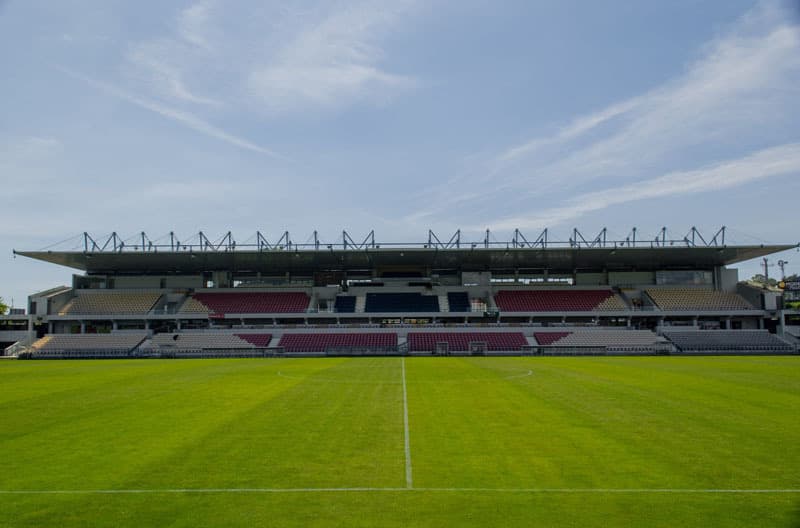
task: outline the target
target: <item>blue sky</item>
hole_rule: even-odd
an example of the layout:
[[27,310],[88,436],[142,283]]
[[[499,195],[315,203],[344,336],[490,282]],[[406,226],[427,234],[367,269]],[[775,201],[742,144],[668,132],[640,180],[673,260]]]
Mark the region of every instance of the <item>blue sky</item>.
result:
[[[231,229],[241,242],[259,230],[273,237],[288,229],[300,243],[315,229],[332,241],[345,228],[357,239],[374,228],[380,241],[424,240],[429,227],[447,238],[457,228],[476,240],[488,226],[500,241],[519,228],[532,237],[547,225],[555,238],[566,239],[574,226],[592,235],[604,227],[623,238],[634,225],[651,237],[664,225],[679,238],[693,225],[712,233],[727,224],[731,243],[800,242],[796,213],[800,186],[800,11],[797,1],[519,1],[267,2],[219,0],[171,2],[0,0],[0,180],[4,228],[0,241],[0,295],[20,306],[28,293],[68,282],[71,271],[10,256],[12,249],[39,249],[86,231],[99,235],[116,231],[128,237],[144,229],[154,238],[173,230],[185,239],[201,229],[216,237]],[[800,253],[779,256],[790,262],[786,273],[800,272]],[[757,262],[742,266],[743,277],[757,272]]]

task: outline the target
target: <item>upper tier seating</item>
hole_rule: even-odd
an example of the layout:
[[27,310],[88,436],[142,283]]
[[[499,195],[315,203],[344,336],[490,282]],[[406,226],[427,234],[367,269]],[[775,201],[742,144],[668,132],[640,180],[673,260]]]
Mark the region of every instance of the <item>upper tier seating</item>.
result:
[[423,295],[419,293],[367,293],[366,298],[365,311],[371,313],[392,312],[390,313],[409,312],[438,312],[439,308],[438,297],[433,295]]
[[50,334],[34,342],[31,346],[35,354],[44,356],[65,354],[70,355],[101,353],[120,355],[126,355],[140,344],[147,337],[146,333],[127,333],[123,334]]
[[227,349],[262,348],[267,347],[272,338],[272,334],[240,334],[218,333],[164,333],[155,335],[147,345],[151,348],[205,349]]
[[179,312],[186,313],[242,314],[247,313],[303,313],[307,310],[310,300],[309,296],[303,292],[217,292],[211,293],[201,292],[188,299],[181,308]]
[[550,312],[573,311],[615,311],[628,309],[623,300],[611,290],[581,290],[565,289],[563,290],[501,290],[495,296],[495,301],[500,310],[510,312]]
[[471,342],[486,342],[488,351],[519,351],[529,343],[522,332],[411,332],[406,336],[410,352],[434,352],[438,342],[448,342],[448,351],[468,351]]
[[685,288],[671,288],[669,289],[650,289],[646,290],[647,295],[663,310],[745,310],[754,309],[743,298],[736,294],[707,289]]
[[471,312],[471,306],[469,297],[467,292],[448,292],[447,297],[450,312]]
[[59,311],[59,315],[145,315],[151,310],[161,297],[161,293],[135,292],[109,292],[82,292],[72,299]]
[[753,352],[792,352],[794,348],[766,330],[702,330],[698,331],[684,330],[671,330],[663,332],[665,336],[681,351],[705,351],[709,352],[720,351]]
[[397,334],[393,333],[291,333],[282,335],[278,345],[284,348],[286,352],[292,353],[315,352],[324,352],[329,349],[353,347],[360,348],[370,348],[383,349],[397,346]]
[[657,335],[647,330],[578,330],[570,332],[537,332],[533,334],[539,344],[545,346],[568,347],[651,347],[657,343]]
[[342,313],[354,313],[356,308],[356,304],[357,296],[343,296],[341,295],[336,297],[334,308],[335,312]]

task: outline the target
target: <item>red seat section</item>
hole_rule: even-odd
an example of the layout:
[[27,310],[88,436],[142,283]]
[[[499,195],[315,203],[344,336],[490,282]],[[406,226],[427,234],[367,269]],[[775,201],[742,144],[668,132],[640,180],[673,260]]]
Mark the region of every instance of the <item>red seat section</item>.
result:
[[413,352],[435,351],[437,342],[447,342],[449,351],[468,351],[470,342],[486,342],[488,351],[518,351],[529,344],[523,333],[518,332],[410,332],[407,337],[409,350]]
[[503,290],[498,292],[495,296],[495,301],[500,310],[509,312],[578,311],[591,311],[595,309],[604,301],[613,297],[613,290],[541,290],[525,291]]
[[234,334],[239,338],[259,348],[266,348],[269,344],[272,338],[272,334]]
[[304,292],[234,292],[206,293],[195,293],[193,298],[206,306],[214,313],[218,314],[243,313],[303,313],[309,307],[310,297]]
[[567,336],[571,335],[571,332],[535,332],[534,336],[538,344],[545,346],[551,345],[559,341],[563,338]]
[[324,352],[330,348],[349,347],[379,348],[384,347],[397,347],[397,334],[393,333],[292,333],[283,335],[279,342],[279,346],[284,348],[286,352]]

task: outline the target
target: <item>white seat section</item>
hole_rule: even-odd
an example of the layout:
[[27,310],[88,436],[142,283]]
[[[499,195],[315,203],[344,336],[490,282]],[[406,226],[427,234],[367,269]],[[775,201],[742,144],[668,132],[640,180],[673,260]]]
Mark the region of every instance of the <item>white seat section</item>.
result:
[[164,333],[154,336],[148,343],[148,347],[157,348],[211,349],[218,348],[228,348],[232,349],[247,348],[256,348],[253,344],[241,338],[234,334],[218,333]]
[[[582,330],[564,329],[563,331],[551,333],[547,332],[537,332],[535,336],[539,342],[550,346],[579,347],[595,347],[599,346],[614,347],[646,347],[655,345],[658,339],[656,334],[647,330]],[[545,338],[555,335],[564,335],[551,343]]]
[[737,294],[701,288],[655,288],[646,290],[647,295],[663,310],[749,310],[754,308],[742,297]]
[[160,299],[162,294],[157,292],[80,292],[60,310],[59,315],[143,315],[148,313]]
[[52,334],[44,337],[31,344],[35,353],[45,355],[49,353],[63,351],[94,351],[107,350],[130,351],[137,347],[147,337],[146,333],[127,333],[123,334]]

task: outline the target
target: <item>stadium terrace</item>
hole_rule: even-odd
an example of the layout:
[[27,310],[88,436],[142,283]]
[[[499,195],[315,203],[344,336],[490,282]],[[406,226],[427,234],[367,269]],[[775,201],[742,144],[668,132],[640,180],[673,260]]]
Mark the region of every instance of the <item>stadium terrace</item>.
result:
[[665,228],[654,239],[637,239],[636,228],[623,240],[608,240],[605,228],[592,238],[574,230],[567,241],[548,240],[548,230],[529,240],[517,229],[510,241],[495,241],[488,230],[483,241],[462,242],[460,230],[443,240],[430,230],[426,241],[415,243],[378,243],[373,232],[363,239],[353,239],[345,230],[337,243],[322,243],[315,232],[308,243],[295,244],[287,231],[274,243],[259,233],[239,245],[230,232],[214,242],[203,233],[182,241],[172,233],[165,239],[153,241],[144,232],[125,240],[115,233],[101,240],[84,232],[76,250],[14,251],[21,256],[76,269],[71,286],[56,287],[30,295],[27,314],[13,314],[0,320],[0,344],[8,355],[31,358],[105,357],[266,357],[290,355],[374,355],[753,354],[798,353],[798,313],[783,309],[782,295],[739,281],[736,263],[790,249],[793,245],[725,245],[725,227],[708,239],[694,228],[681,239],[668,239]]

